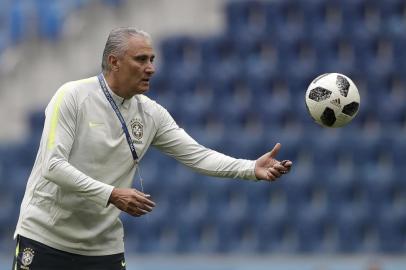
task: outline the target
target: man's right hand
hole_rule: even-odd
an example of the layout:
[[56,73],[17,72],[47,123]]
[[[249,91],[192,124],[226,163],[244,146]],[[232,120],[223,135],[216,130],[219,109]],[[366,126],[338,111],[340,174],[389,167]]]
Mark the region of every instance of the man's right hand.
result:
[[138,217],[147,213],[151,211],[155,205],[155,203],[149,199],[150,195],[141,192],[135,189],[127,188],[114,188],[111,194],[109,199],[109,203],[111,203],[121,210],[133,216]]

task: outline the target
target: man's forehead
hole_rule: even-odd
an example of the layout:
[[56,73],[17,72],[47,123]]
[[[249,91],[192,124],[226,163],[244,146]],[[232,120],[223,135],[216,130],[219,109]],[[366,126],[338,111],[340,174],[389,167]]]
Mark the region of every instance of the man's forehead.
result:
[[151,40],[149,38],[142,36],[136,35],[138,36],[133,36],[129,38],[128,42],[128,46],[127,50],[131,52],[138,52],[140,51],[153,53],[153,49]]

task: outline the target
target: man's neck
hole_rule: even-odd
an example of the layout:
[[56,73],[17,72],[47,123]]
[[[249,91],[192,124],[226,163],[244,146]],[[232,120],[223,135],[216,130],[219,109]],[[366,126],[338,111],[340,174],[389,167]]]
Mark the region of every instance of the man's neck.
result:
[[129,97],[124,94],[119,86],[119,83],[116,77],[115,77],[109,72],[105,73],[103,73],[105,79],[109,87],[116,95],[125,99],[128,99],[132,97]]

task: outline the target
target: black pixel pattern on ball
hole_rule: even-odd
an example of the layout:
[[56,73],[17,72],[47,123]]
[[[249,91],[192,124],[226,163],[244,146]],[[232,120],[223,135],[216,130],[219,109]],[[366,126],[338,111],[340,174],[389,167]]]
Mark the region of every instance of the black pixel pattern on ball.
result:
[[342,96],[347,97],[350,85],[350,84],[346,78],[342,76],[338,75],[337,74],[336,84]]
[[342,113],[343,113],[349,116],[353,116],[358,110],[359,106],[359,103],[357,102],[352,102],[344,106],[343,111],[342,109]]
[[331,126],[336,122],[336,118],[335,115],[334,110],[328,107],[327,107],[322,114],[320,118],[322,123],[325,125],[330,127]]
[[332,92],[329,90],[321,87],[317,87],[313,89],[312,89],[309,94],[309,99],[311,99],[317,102],[322,101],[327,99],[331,96]]

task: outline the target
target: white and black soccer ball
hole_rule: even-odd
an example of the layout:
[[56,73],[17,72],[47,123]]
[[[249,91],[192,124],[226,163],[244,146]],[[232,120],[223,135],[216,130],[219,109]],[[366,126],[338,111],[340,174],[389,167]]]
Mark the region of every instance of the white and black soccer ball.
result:
[[349,123],[358,113],[360,104],[360,96],[357,87],[350,78],[342,74],[336,73],[327,73],[319,76],[311,82],[306,92],[305,100],[307,109],[313,119],[319,124],[324,127],[336,128],[341,127]]

